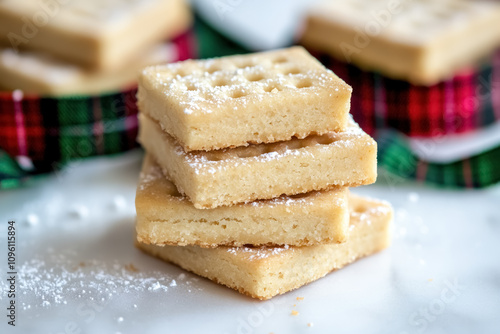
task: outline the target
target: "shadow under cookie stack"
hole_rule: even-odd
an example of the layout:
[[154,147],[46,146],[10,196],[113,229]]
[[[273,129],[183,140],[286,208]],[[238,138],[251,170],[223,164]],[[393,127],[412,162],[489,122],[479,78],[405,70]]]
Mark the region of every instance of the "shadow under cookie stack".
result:
[[388,203],[351,195],[348,188],[373,183],[376,179],[376,144],[349,116],[351,88],[300,47],[269,52],[197,61],[188,61],[146,68],[140,76],[138,99],[140,129],[138,138],[146,152],[136,196],[137,220],[136,224],[137,246],[148,253],[255,298],[268,299],[311,282],[358,259],[386,248],[390,243],[392,209]]

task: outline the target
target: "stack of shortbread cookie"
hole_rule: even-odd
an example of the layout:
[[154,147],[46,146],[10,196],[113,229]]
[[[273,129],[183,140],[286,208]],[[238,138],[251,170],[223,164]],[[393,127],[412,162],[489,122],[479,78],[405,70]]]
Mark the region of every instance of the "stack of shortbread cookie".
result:
[[139,140],[147,152],[136,195],[137,222],[136,227],[138,246],[145,251],[197,274],[256,298],[267,299],[309,283],[357,259],[385,248],[389,245],[392,210],[388,203],[350,195],[347,188],[372,183],[376,180],[376,144],[349,116],[351,88],[332,72],[326,69],[302,48],[295,47],[278,51],[197,61],[188,61],[146,68],[141,74],[138,97],[140,129]]
[[53,96],[80,95],[94,95],[109,92],[117,92],[136,85],[137,73],[145,66],[179,59],[175,53],[174,45],[167,42],[188,30],[191,22],[191,15],[185,0],[102,0],[68,1],[2,0],[0,6],[0,90],[21,90],[26,93]]

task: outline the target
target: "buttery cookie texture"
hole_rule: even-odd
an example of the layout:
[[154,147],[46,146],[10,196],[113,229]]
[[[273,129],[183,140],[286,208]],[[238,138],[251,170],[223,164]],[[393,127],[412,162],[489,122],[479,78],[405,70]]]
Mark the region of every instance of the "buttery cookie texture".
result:
[[313,192],[296,196],[282,196],[269,200],[264,200],[207,210],[196,209],[189,199],[179,193],[174,184],[165,177],[161,169],[149,155],[145,157],[136,196],[137,224],[137,236],[139,241],[149,244],[166,245],[198,245],[206,247],[216,247],[220,245],[241,246],[246,244],[259,245],[309,245],[328,242],[341,242],[346,240],[348,229],[348,189],[344,187],[322,192]]
[[188,196],[196,208],[212,208],[224,205],[229,205],[261,199],[270,199],[284,194],[293,195],[315,190],[323,190],[336,186],[358,186],[375,182],[377,173],[376,166],[376,142],[359,128],[357,124],[350,120],[346,130],[342,132],[330,132],[323,135],[312,135],[302,139],[295,138],[284,142],[258,144],[242,147],[211,151],[203,151],[185,152],[180,145],[149,117],[141,114],[138,140],[163,168],[177,186],[180,192]]
[[148,253],[255,298],[267,299],[309,283],[360,258],[384,249],[389,245],[392,210],[387,203],[350,195],[348,188],[373,183],[376,179],[377,146],[375,141],[360,129],[349,115],[351,88],[299,46],[270,52],[148,67],[143,71],[139,82],[138,105],[140,110],[138,139],[146,151],[136,196],[136,226],[137,246]]
[[273,51],[264,53],[197,61],[188,61],[149,68],[143,71],[139,81],[138,104],[141,111],[157,121],[165,132],[175,139],[185,151],[208,150],[247,145],[251,143],[264,143],[288,140],[293,137],[304,138],[312,134],[323,134],[333,131],[341,131],[345,129],[350,106],[351,87],[322,65],[301,47],[296,47],[285,50]]
[[343,243],[326,243],[310,246],[298,247],[285,245],[280,247],[232,247],[204,248],[196,246],[160,246],[137,243],[138,247],[152,255],[177,265],[192,272],[234,289],[242,293],[258,299],[268,299],[274,296],[297,288],[320,278],[332,271],[339,269],[356,260],[387,248],[390,244],[391,238],[392,210],[389,203],[352,196],[350,200],[350,219],[348,240]]

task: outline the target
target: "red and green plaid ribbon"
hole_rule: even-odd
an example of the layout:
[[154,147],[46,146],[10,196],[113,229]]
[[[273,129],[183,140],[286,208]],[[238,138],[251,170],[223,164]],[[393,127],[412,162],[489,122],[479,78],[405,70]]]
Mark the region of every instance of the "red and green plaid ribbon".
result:
[[[0,92],[0,189],[16,187],[28,180],[33,176],[57,170],[72,160],[101,155],[115,154],[137,147],[136,139],[138,125],[137,120],[136,87],[131,87],[120,92],[104,94],[97,96],[79,96],[56,97],[28,95],[23,96],[21,92]],[[177,60],[183,60],[194,56],[194,35],[189,31],[171,41],[176,48]]]
[[380,131],[377,139],[379,150],[379,156],[378,161],[379,165],[396,176],[406,179],[414,179],[446,187],[473,188],[483,188],[494,184],[500,182],[500,146],[462,160],[447,164],[431,163],[421,159],[411,150],[409,143],[408,138],[394,130]]
[[500,119],[500,49],[480,66],[462,71],[451,79],[431,86],[416,86],[404,81],[390,79],[377,73],[364,71],[352,65],[341,62],[325,54],[312,52],[316,57],[354,88],[351,103],[351,112],[356,120],[364,130],[375,136],[377,130],[389,128],[395,129],[408,136],[433,137],[467,132],[485,127]]
[[351,103],[351,112],[354,118],[366,132],[374,136],[379,144],[379,165],[395,175],[408,179],[415,179],[438,185],[449,187],[462,187],[477,188],[489,186],[500,181],[500,169],[496,166],[500,165],[500,147],[470,157],[456,162],[447,164],[431,163],[419,158],[410,148],[407,137],[434,137],[441,138],[449,134],[459,134],[481,129],[500,120],[500,49],[480,66],[462,71],[451,79],[429,87],[413,85],[407,82],[391,79],[374,72],[364,71],[352,65],[341,62],[326,54],[312,52],[318,59],[354,88]]

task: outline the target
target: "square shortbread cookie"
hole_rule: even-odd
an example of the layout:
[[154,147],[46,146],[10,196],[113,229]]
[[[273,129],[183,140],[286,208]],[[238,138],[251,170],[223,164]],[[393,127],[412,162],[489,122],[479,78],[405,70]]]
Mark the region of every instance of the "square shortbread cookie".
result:
[[207,152],[203,151],[187,152],[153,120],[140,112],[139,117],[139,133],[138,140],[166,172],[182,194],[187,195],[196,208],[209,208],[253,201],[259,199],[271,199],[283,194],[294,195],[316,190],[324,190],[334,186],[350,187],[374,183],[377,175],[377,146],[375,141],[360,129],[358,125],[351,119],[346,130],[340,133],[332,132],[322,135],[315,135],[304,138],[269,144],[256,144],[248,146]]
[[48,52],[74,63],[78,63],[88,67],[106,70],[121,68],[154,44],[175,36],[186,29],[191,21],[190,13],[184,0],[105,0],[66,1],[58,0],[47,1],[29,0],[2,0],[0,4],[0,39],[2,43],[15,49],[36,49]]
[[136,199],[137,222],[136,227],[137,237],[140,242],[148,244],[185,246],[186,245],[198,245],[204,247],[215,247],[220,245],[233,246],[242,246],[246,244],[259,245],[293,245],[300,246],[331,242],[345,242],[348,229],[349,219],[347,200],[348,188],[337,188],[323,192],[314,192],[297,196],[282,196],[275,199],[204,210],[196,209],[189,200],[178,192],[174,184],[165,178],[160,168],[149,155],[146,154],[137,190]]
[[313,50],[329,52],[341,60],[353,63],[362,68],[379,71],[388,76],[409,81],[415,84],[430,85],[452,77],[456,71],[466,66],[475,64],[478,60],[500,46],[500,3],[496,1],[441,0],[437,1],[424,0],[412,1],[372,0],[349,0],[345,1],[324,1],[313,7],[309,14],[304,32],[300,42]]
[[25,93],[31,94],[57,96],[72,95],[94,95],[106,92],[113,92],[137,85],[137,76],[144,67],[174,60],[176,56],[175,51],[169,43],[162,43],[149,48],[124,68],[106,72],[87,69],[61,60],[41,51],[21,51],[17,52],[9,48],[0,49],[0,88],[10,90],[20,89]]
[[160,66],[151,67],[144,70],[139,80],[138,105],[141,111],[159,122],[164,130],[177,140],[185,151],[200,150],[207,150],[248,145],[250,143],[264,143],[288,140],[294,137],[303,138],[311,134],[323,134],[330,131],[341,131],[345,128],[350,106],[351,88],[300,47],[286,49],[268,52],[206,60],[191,60]]
[[284,293],[321,278],[330,272],[341,268],[357,259],[372,254],[388,247],[391,241],[392,209],[388,203],[353,196],[350,200],[350,225],[348,241],[341,244],[324,244],[302,247],[233,247],[201,248],[197,246],[162,246],[147,245],[137,242],[137,246],[149,254],[175,264],[187,270],[234,289],[242,293],[258,299],[269,299],[276,295]]

